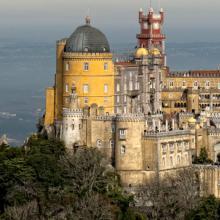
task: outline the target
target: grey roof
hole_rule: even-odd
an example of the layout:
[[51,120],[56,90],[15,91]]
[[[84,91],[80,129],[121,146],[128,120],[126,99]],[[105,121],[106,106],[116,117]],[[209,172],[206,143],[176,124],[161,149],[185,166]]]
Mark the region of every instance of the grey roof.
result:
[[99,30],[93,27],[89,24],[86,24],[77,28],[67,41],[65,49],[66,52],[86,52],[103,53],[110,52],[110,47],[107,39],[105,35]]

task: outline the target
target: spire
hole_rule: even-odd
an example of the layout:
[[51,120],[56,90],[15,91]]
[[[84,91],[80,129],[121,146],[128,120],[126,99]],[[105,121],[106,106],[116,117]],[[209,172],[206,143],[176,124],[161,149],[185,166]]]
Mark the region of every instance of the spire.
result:
[[91,17],[90,16],[86,16],[85,21],[87,25],[90,25],[91,23]]

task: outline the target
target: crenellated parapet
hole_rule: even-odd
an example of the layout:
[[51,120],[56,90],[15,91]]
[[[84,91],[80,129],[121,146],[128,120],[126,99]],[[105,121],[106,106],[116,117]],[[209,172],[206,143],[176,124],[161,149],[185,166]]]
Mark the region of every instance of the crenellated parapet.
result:
[[145,121],[145,116],[142,114],[125,114],[123,115],[117,115],[116,117],[116,121],[125,122],[141,122]]
[[110,53],[79,53],[81,52],[77,53],[65,52],[63,54],[63,58],[66,59],[89,59],[93,60],[106,59],[112,59],[113,57],[114,56]]

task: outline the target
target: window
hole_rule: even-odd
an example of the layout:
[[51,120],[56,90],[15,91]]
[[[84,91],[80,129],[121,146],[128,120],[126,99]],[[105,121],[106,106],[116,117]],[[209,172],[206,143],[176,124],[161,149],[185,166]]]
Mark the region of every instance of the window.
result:
[[124,87],[124,91],[128,90],[127,89],[127,84],[125,80]]
[[124,107],[124,114],[128,113],[127,112],[127,107]]
[[218,83],[218,89],[220,89],[220,83]]
[[210,83],[211,82],[207,81],[206,80],[205,87],[210,87]]
[[81,126],[83,125],[79,124],[79,130],[83,127]]
[[105,71],[108,70],[108,63],[104,63],[104,69]]
[[198,86],[198,82],[196,80],[194,83],[194,88],[197,88]]
[[166,158],[164,156],[162,159],[162,164],[164,168],[166,165]]
[[120,96],[117,96],[116,99],[117,103],[121,102],[120,101]]
[[119,92],[120,92],[120,85],[121,84],[117,83],[116,91]]
[[88,84],[84,84],[83,87],[83,91],[84,93],[88,93],[89,91],[89,85]]
[[98,139],[96,142],[96,146],[97,148],[101,148],[102,146],[102,141]]
[[65,84],[65,92],[69,92],[69,85],[67,84]]
[[186,87],[186,81],[183,81],[182,83],[182,87]]
[[173,153],[174,151],[174,143],[172,143],[168,146],[170,146],[170,153]]
[[104,97],[104,102],[107,103],[108,101],[108,97]]
[[87,63],[84,63],[84,71],[88,71],[89,69],[89,63],[85,62]]
[[169,82],[169,87],[173,87],[174,86],[174,82],[172,81]]
[[88,97],[84,97],[84,104],[88,104]]
[[125,154],[126,152],[126,147],[127,146],[123,145],[121,147],[121,154]]
[[177,157],[177,164],[180,165],[181,159],[179,154]]
[[170,165],[172,168],[173,164],[173,156],[170,156]]
[[108,85],[106,84],[104,84],[104,93],[108,93]]
[[65,68],[66,71],[69,71],[70,69],[70,64],[68,63],[66,63]]
[[124,103],[128,102],[127,101],[127,97],[128,96],[124,95]]
[[114,147],[114,142],[111,138],[109,142],[109,146],[112,150]]
[[129,81],[129,90],[133,90],[133,82],[131,81]]
[[72,125],[72,130],[74,130],[74,126],[75,127],[73,123]]
[[69,98],[67,96],[65,99],[65,103],[68,104],[69,102]]
[[167,148],[166,144],[162,144],[162,153],[165,154],[166,154]]
[[119,139],[123,139],[122,140],[126,139],[126,129],[119,129]]

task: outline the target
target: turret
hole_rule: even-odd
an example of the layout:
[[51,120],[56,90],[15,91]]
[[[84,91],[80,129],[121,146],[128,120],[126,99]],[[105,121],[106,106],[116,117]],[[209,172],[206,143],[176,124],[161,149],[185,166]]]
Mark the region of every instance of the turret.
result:
[[76,93],[76,89],[73,85],[72,90],[72,92],[70,96],[70,103],[69,108],[64,108],[63,111],[63,115],[62,134],[62,138],[64,142],[67,149],[70,150],[75,150],[75,148],[81,145],[81,135],[82,123],[83,113],[82,109],[79,109],[78,106],[78,98]]

